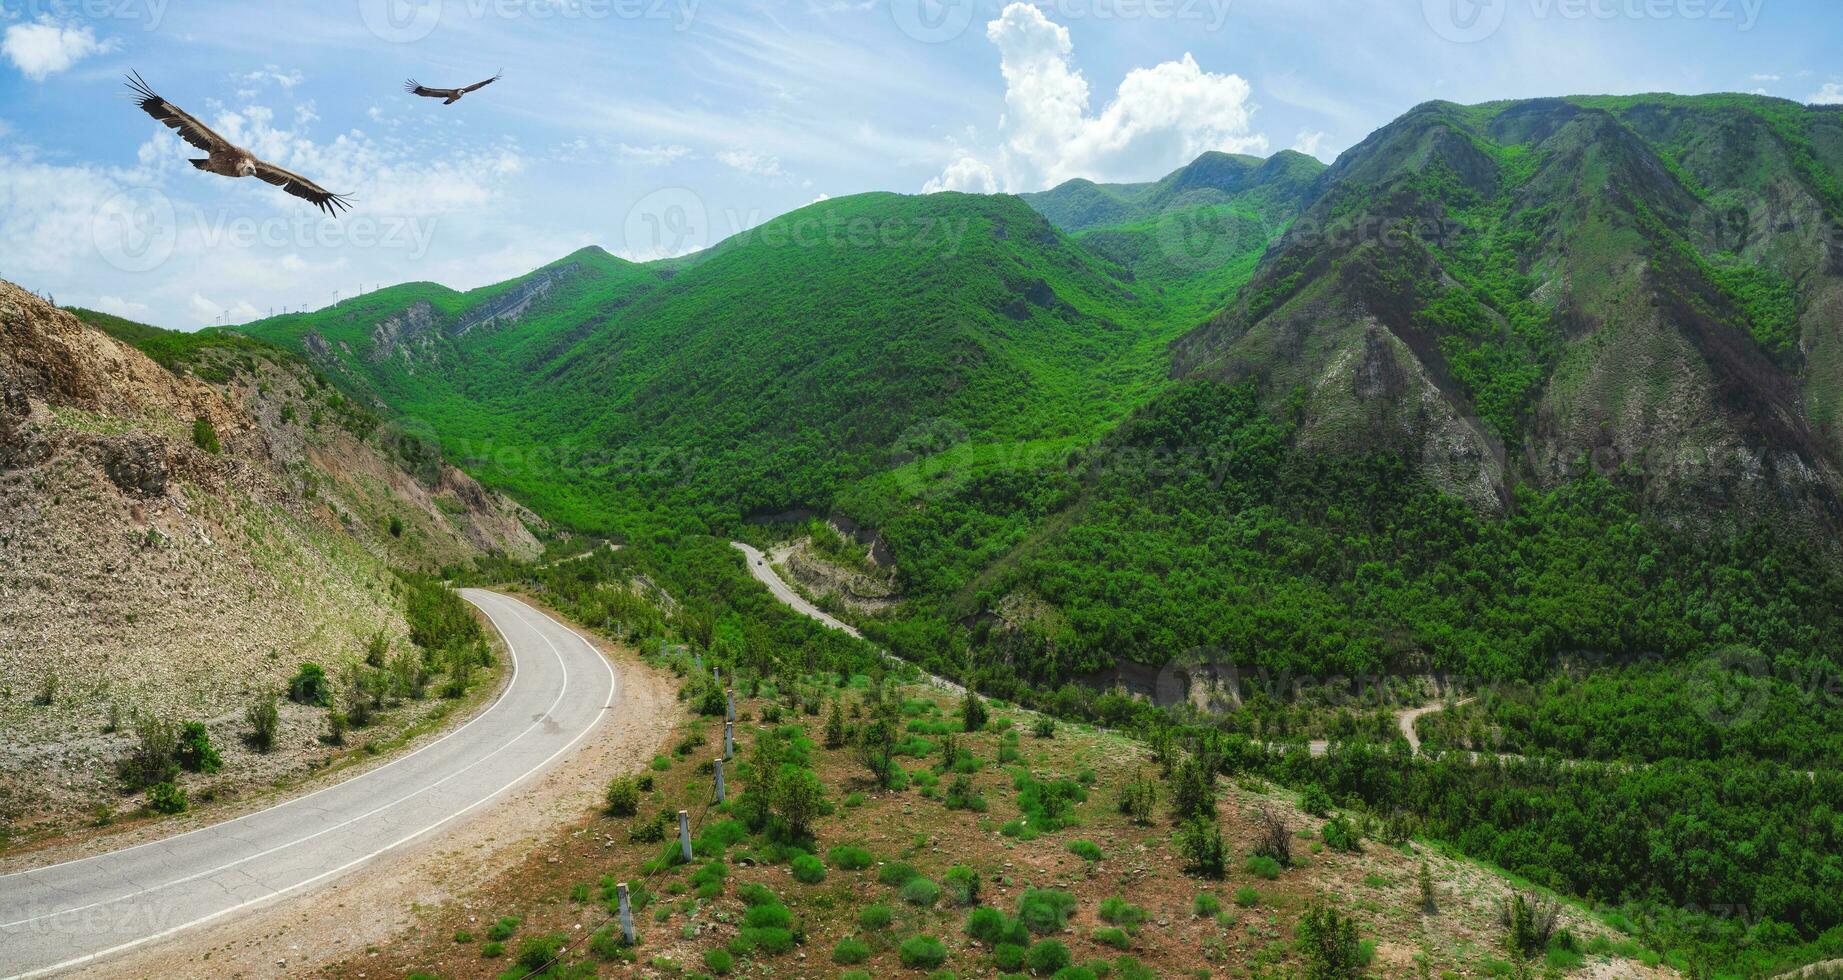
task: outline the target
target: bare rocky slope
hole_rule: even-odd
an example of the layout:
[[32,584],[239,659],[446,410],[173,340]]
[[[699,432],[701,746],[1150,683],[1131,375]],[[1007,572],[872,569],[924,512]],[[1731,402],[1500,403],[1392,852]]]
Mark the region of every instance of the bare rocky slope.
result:
[[[227,758],[235,751],[244,709],[262,691],[278,688],[303,660],[335,666],[359,655],[367,638],[380,631],[399,643],[407,636],[393,567],[430,568],[491,550],[527,557],[539,550],[523,512],[452,468],[405,451],[415,440],[386,434],[366,412],[337,395],[290,354],[248,343],[197,346],[167,366],[73,315],[0,281],[0,726],[10,734],[0,758],[0,830],[39,827],[79,808],[116,804],[112,761],[126,748],[135,713],[206,722]],[[313,735],[289,729],[318,722],[284,713],[283,750],[259,760],[231,760],[225,779],[267,782],[315,752]]]

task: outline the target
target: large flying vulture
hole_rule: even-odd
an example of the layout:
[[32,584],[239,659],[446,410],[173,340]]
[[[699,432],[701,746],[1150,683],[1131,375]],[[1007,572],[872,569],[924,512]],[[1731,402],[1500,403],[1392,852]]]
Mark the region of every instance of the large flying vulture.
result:
[[189,144],[210,154],[206,158],[189,160],[195,168],[211,173],[234,178],[253,176],[313,204],[335,218],[341,209],[350,210],[347,196],[330,192],[303,177],[264,161],[245,150],[230,143],[194,117],[156,94],[138,74],[128,76],[128,83],[136,96],[140,107],[151,116],[177,132]]
[[460,88],[431,88],[423,86],[413,79],[408,80],[405,85],[406,91],[418,96],[443,99],[443,105],[450,105],[461,99],[463,95],[487,86],[502,77],[503,71],[485,80]]

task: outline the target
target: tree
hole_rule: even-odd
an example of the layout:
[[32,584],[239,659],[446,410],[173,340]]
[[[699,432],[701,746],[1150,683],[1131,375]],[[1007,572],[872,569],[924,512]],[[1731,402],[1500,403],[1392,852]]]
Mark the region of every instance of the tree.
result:
[[774,796],[774,811],[780,822],[780,828],[786,841],[800,841],[810,837],[813,820],[820,815],[824,807],[824,788],[815,774],[806,768],[791,764],[783,764],[775,781]]
[[1438,913],[1435,889],[1428,864],[1424,859],[1420,865],[1418,877],[1421,905],[1424,914],[1431,915]]
[[1502,902],[1499,908],[1500,924],[1507,929],[1506,943],[1511,955],[1520,958],[1530,958],[1543,954],[1556,928],[1559,917],[1559,904],[1553,898],[1515,893]]
[[1263,804],[1255,809],[1253,814],[1259,834],[1254,850],[1255,854],[1271,858],[1283,866],[1291,865],[1291,831],[1283,816],[1272,806]]
[[888,788],[894,784],[897,770],[895,751],[897,743],[897,726],[891,719],[884,717],[873,717],[862,726],[858,744],[859,757],[879,787]]
[[179,772],[177,757],[179,735],[177,726],[169,721],[145,715],[135,720],[135,743],[129,754],[121,760],[117,768],[123,780],[131,790],[138,790],[173,779]]
[[1149,825],[1152,821],[1158,795],[1157,782],[1147,775],[1136,775],[1123,785],[1118,806],[1119,812],[1130,817],[1135,824]]
[[989,720],[989,713],[985,703],[976,692],[969,688],[964,694],[961,704],[962,731],[970,733],[982,730]]
[[1322,905],[1314,904],[1302,917],[1297,928],[1298,942],[1307,961],[1307,980],[1347,980],[1364,976],[1361,948],[1354,919]]
[[306,662],[301,664],[297,672],[290,680],[288,686],[288,698],[296,703],[314,706],[326,706],[331,700],[331,685],[323,667],[314,662]]
[[1193,756],[1179,767],[1173,792],[1171,807],[1173,822],[1182,823],[1199,819],[1214,820],[1217,800],[1214,771],[1206,768],[1201,760]]
[[824,733],[824,745],[829,750],[836,750],[844,747],[847,742],[847,734],[845,721],[840,701],[834,697],[827,720]]
[[202,722],[189,721],[182,724],[175,755],[180,767],[186,771],[210,774],[218,771],[223,767],[220,755],[210,743],[208,730]]
[[266,753],[272,749],[279,726],[279,714],[276,697],[270,693],[261,696],[248,709],[245,716],[251,728],[248,738],[249,743],[257,752]]
[[1186,823],[1179,835],[1178,848],[1185,860],[1185,872],[1207,878],[1220,879],[1226,874],[1227,851],[1219,829],[1212,820],[1196,819]]

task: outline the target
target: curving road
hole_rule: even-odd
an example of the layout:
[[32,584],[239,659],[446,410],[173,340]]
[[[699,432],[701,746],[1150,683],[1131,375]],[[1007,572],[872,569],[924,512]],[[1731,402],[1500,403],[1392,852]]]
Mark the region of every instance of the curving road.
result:
[[170,838],[51,866],[0,876],[0,976],[31,977],[70,968],[320,886],[382,855],[434,834],[554,764],[597,727],[619,692],[612,667],[602,654],[574,631],[519,600],[493,592],[467,589],[460,594],[487,614],[511,650],[514,677],[494,704],[465,725],[407,756],[349,780],[260,811]]

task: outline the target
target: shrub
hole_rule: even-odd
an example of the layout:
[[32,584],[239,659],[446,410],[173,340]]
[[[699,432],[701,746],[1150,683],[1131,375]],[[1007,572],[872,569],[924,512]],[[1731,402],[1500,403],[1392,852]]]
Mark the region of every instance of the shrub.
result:
[[36,706],[49,707],[55,703],[60,681],[56,672],[47,672],[43,678],[39,692],[33,697],[33,702]]
[[335,746],[344,745],[349,723],[345,713],[334,709],[327,714],[327,732],[321,736],[321,741],[328,745]]
[[1185,861],[1185,872],[1212,879],[1221,879],[1226,873],[1227,852],[1221,833],[1213,822],[1199,819],[1189,822],[1179,834],[1178,848]]
[[1281,866],[1292,864],[1291,845],[1291,831],[1283,816],[1272,806],[1262,805],[1255,810],[1253,815],[1259,828],[1259,838],[1253,853],[1257,855],[1268,857]]
[[734,958],[731,953],[721,948],[713,948],[705,951],[703,955],[703,961],[707,969],[717,975],[727,975],[734,967]]
[[904,862],[890,862],[882,867],[878,873],[878,881],[886,886],[899,887],[906,884],[911,880],[919,876],[919,872],[912,866]]
[[951,781],[943,799],[944,805],[951,810],[963,810],[973,812],[985,812],[988,805],[983,796],[979,794],[970,776],[965,774],[959,774]]
[[498,941],[490,941],[482,944],[480,951],[481,957],[489,959],[497,958],[503,955],[504,947],[502,942]]
[[996,946],[993,951],[994,962],[1001,970],[1014,971],[1021,969],[1024,965],[1027,949],[1023,944],[1005,942]]
[[211,746],[207,727],[202,722],[188,721],[181,726],[175,757],[183,770],[199,773],[216,773],[222,768],[222,761],[218,752]]
[[1137,775],[1123,785],[1118,803],[1118,811],[1127,816],[1136,824],[1149,825],[1152,821],[1158,796],[1158,783],[1149,776]]
[[826,878],[826,870],[823,864],[818,858],[811,855],[800,855],[792,861],[792,873],[796,880],[808,884],[818,884]]
[[924,877],[916,877],[902,886],[899,894],[901,899],[910,904],[924,907],[933,906],[939,899],[942,890],[936,883]]
[[526,938],[519,945],[516,960],[519,966],[532,973],[546,969],[560,956],[567,939],[566,933],[558,932]]
[[934,937],[919,935],[903,941],[898,950],[901,964],[906,967],[914,969],[931,969],[938,966],[946,960],[947,950],[944,944]]
[[298,672],[288,681],[288,697],[292,702],[313,706],[326,706],[331,700],[331,685],[323,667],[315,663],[308,662],[300,665]]
[[1056,731],[1056,724],[1053,718],[1042,716],[1033,721],[1032,730],[1033,735],[1040,739],[1049,739],[1054,738]]
[[1104,899],[1099,908],[1099,916],[1104,922],[1134,930],[1143,923],[1147,917],[1146,910],[1117,896]]
[[1514,955],[1527,958],[1541,954],[1546,948],[1556,928],[1559,916],[1559,905],[1554,900],[1533,895],[1528,896],[1518,893],[1503,901],[1499,908],[1500,923],[1507,931],[1507,946]]
[[892,920],[892,911],[886,904],[876,903],[865,907],[859,912],[858,921],[860,927],[868,931],[877,931],[887,928]]
[[632,816],[638,813],[640,790],[634,779],[629,776],[619,776],[610,781],[605,792],[605,808],[607,813],[614,816]]
[[1200,893],[1193,899],[1192,911],[1193,916],[1205,918],[1217,915],[1222,910],[1221,901],[1215,895],[1208,893]]
[[169,781],[163,781],[154,784],[148,788],[148,807],[155,812],[169,815],[181,813],[188,809],[189,803],[186,791]]
[[392,515],[389,519],[387,526],[388,532],[392,538],[401,538],[404,530],[404,525],[399,515]]
[[208,417],[200,416],[195,419],[192,429],[192,437],[195,447],[207,453],[214,454],[221,452],[221,444],[214,426]]
[[1299,944],[1308,964],[1307,975],[1310,980],[1338,980],[1360,977],[1363,972],[1363,960],[1354,920],[1324,906],[1314,904],[1301,918],[1297,930]]
[[1108,927],[1095,930],[1092,937],[1095,942],[1123,950],[1130,947],[1130,939],[1125,931],[1119,928]]
[[1269,856],[1256,854],[1248,857],[1245,863],[1245,870],[1256,877],[1266,880],[1273,880],[1278,878],[1281,872],[1281,865]]
[[1049,935],[1060,931],[1077,905],[1075,897],[1067,891],[1033,888],[1025,891],[1019,902],[1018,918],[1028,931],[1040,935]]
[[135,723],[135,743],[129,753],[118,765],[118,771],[130,790],[142,789],[163,782],[168,782],[178,774],[178,728],[172,722],[148,716],[137,719]]
[[245,717],[251,728],[247,739],[252,748],[261,753],[267,753],[273,748],[279,725],[279,713],[275,697],[271,695],[262,695],[247,709]]
[[989,712],[985,703],[978,694],[969,689],[965,694],[961,703],[962,730],[969,733],[983,730],[989,718]]
[[1327,791],[1319,783],[1314,783],[1307,786],[1301,795],[1300,807],[1303,811],[1313,816],[1321,818],[1327,817],[1334,805]]
[[1172,793],[1171,807],[1172,819],[1180,824],[1195,820],[1215,819],[1217,799],[1214,770],[1202,760],[1193,757],[1185,761],[1178,769]]
[[829,750],[835,750],[843,748],[848,743],[848,734],[841,704],[838,700],[834,698],[826,723],[824,731],[824,740],[825,748]]
[[980,898],[981,882],[979,873],[968,865],[954,865],[943,875],[943,883],[950,898],[956,905],[967,906],[977,904]]
[[874,857],[867,849],[854,845],[841,845],[833,847],[826,856],[832,866],[841,870],[856,871],[870,867],[874,862]]
[[1039,974],[1052,974],[1070,965],[1072,961],[1072,956],[1068,947],[1058,940],[1046,939],[1031,945],[1025,955],[1025,965],[1031,972]]
[[963,930],[968,936],[981,942],[994,945],[1008,936],[1014,926],[1001,911],[988,907],[974,908],[969,914]]
[[1100,847],[1092,841],[1084,839],[1078,839],[1070,842],[1067,846],[1069,852],[1090,862],[1097,862],[1103,859],[1103,853]]
[[1321,835],[1324,843],[1334,851],[1353,853],[1361,851],[1360,836],[1357,831],[1342,814],[1334,816],[1322,826]]
[[857,937],[846,937],[838,941],[833,950],[832,961],[839,965],[852,965],[861,963],[868,959],[871,951],[869,945]]
[[1259,904],[1261,900],[1261,894],[1251,886],[1241,886],[1234,894],[1234,900],[1238,906],[1246,908],[1253,907]]
[[501,942],[511,937],[516,931],[521,921],[515,917],[506,916],[497,920],[488,928],[486,935],[489,940]]

